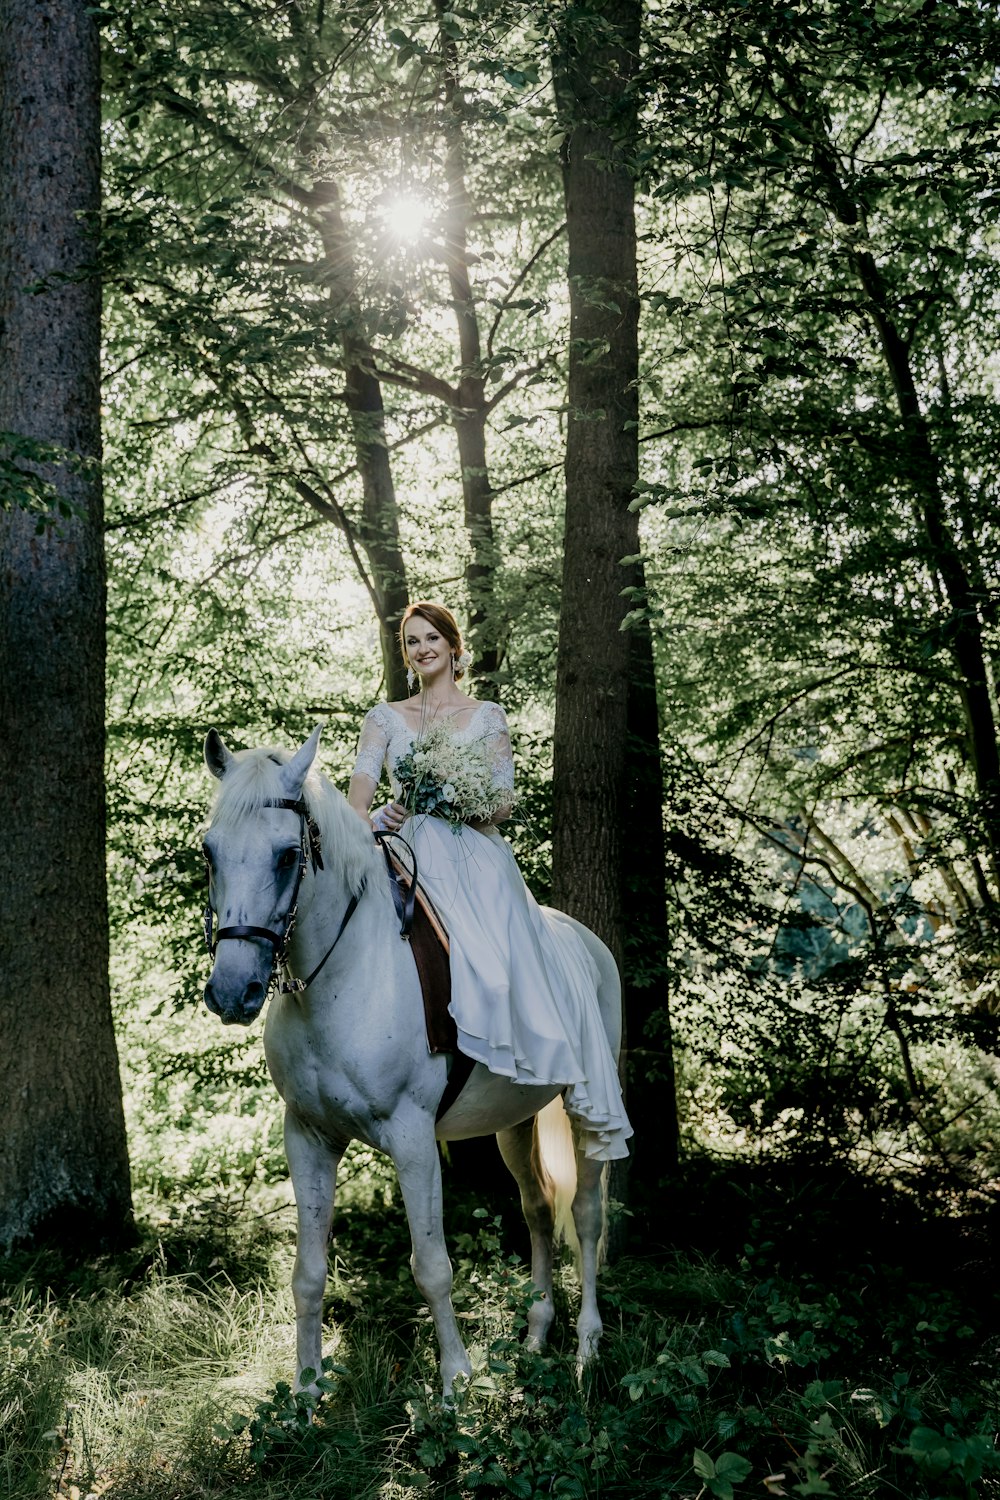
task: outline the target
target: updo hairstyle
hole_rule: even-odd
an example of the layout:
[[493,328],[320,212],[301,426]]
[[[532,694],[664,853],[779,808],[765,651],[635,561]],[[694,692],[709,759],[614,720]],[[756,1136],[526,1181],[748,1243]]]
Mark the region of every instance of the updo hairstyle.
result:
[[422,601],[408,604],[402,616],[399,633],[400,647],[404,663],[410,665],[405,643],[406,628],[410,619],[415,616],[422,617],[444,637],[454,658],[454,679],[458,682],[465,674],[467,666],[459,664],[465,648],[457,621],[451,611],[443,605]]

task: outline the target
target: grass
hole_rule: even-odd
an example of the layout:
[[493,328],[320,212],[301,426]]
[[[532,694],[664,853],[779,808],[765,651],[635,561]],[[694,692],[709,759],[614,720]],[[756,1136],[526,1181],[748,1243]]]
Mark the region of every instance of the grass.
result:
[[212,1234],[203,1213],[125,1258],[79,1267],[49,1257],[11,1261],[0,1284],[0,1489],[14,1500],[97,1495],[113,1500],[278,1500],[335,1500],[559,1496],[581,1500],[788,1495],[935,1500],[1000,1494],[1000,1468],[994,1442],[1000,1385],[990,1319],[998,1300],[987,1278],[920,1276],[920,1252],[891,1264],[860,1252],[856,1226],[841,1225],[841,1255],[812,1253],[801,1194],[796,1201],[797,1244],[777,1202],[755,1205],[755,1240],[729,1254],[656,1249],[606,1268],[601,1281],[605,1334],[600,1361],[576,1385],[571,1334],[575,1273],[567,1264],[557,1292],[559,1324],[551,1353],[530,1357],[519,1344],[530,1293],[516,1249],[520,1232],[479,1211],[471,1234],[458,1237],[456,1302],[474,1361],[474,1378],[452,1411],[439,1406],[432,1330],[408,1274],[404,1225],[381,1191],[344,1219],[328,1301],[326,1352],[334,1366],[317,1413],[287,1385],[293,1365],[290,1233],[279,1216],[244,1218]]

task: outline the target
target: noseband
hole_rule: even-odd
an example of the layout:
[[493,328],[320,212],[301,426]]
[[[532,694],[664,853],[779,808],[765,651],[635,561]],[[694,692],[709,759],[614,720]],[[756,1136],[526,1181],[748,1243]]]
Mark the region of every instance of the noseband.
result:
[[[350,899],[333,943],[307,978],[303,980],[292,975],[288,963],[288,949],[296,921],[299,892],[307,864],[311,862],[313,873],[324,867],[319,829],[303,799],[268,799],[261,806],[295,812],[300,818],[300,857],[291,899],[279,932],[245,923],[220,928],[213,937],[215,915],[210,890],[204,913],[204,931],[206,946],[213,960],[219,942],[226,939],[260,939],[271,943],[274,951],[268,992],[276,985],[279,994],[302,993],[313,982],[335,949],[355,912],[366,888],[365,879]],[[398,833],[386,831],[374,835],[385,853],[393,896],[401,922],[400,937],[408,938],[412,927],[417,880],[417,866],[415,852]],[[388,856],[387,840],[395,840],[403,844],[411,856],[413,873],[408,892],[403,894]],[[283,973],[284,978],[277,980],[277,972]]]

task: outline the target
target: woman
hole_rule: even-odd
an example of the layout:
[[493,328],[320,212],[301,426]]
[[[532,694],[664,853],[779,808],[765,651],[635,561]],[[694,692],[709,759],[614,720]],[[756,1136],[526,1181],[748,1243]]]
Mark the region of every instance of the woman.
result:
[[[376,826],[398,831],[409,820],[406,836],[416,851],[421,882],[448,927],[451,943],[452,1004],[460,1050],[492,1071],[522,1082],[564,1084],[566,1108],[586,1128],[586,1154],[605,1159],[625,1156],[631,1130],[624,1110],[618,1076],[601,1020],[596,991],[598,972],[580,937],[569,924],[537,906],[497,825],[509,816],[514,790],[513,762],[505,713],[496,703],[472,701],[458,686],[470,662],[453,614],[441,605],[423,602],[409,605],[401,623],[400,642],[410,684],[419,683],[419,691],[407,700],[376,705],[365,718],[349,792],[350,804],[366,822],[384,765],[388,769],[395,799],[377,814]],[[492,815],[456,830],[442,817],[411,813],[402,802],[397,767],[423,736],[444,726],[455,744],[487,759],[493,784]]]

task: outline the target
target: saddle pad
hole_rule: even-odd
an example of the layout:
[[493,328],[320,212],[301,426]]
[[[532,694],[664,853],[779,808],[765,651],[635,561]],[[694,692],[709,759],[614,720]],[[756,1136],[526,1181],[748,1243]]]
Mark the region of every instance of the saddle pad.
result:
[[[436,1113],[437,1120],[442,1119],[460,1095],[472,1071],[473,1061],[458,1050],[456,1024],[448,1009],[451,996],[450,943],[443,923],[418,881],[410,941],[421,987],[429,1052],[451,1054],[451,1061],[447,1083]],[[390,851],[390,856],[398,884],[404,892],[409,890],[411,874]]]
[[[457,1049],[457,1029],[448,1009],[451,997],[450,946],[444,925],[418,882],[413,923],[409,939],[421,985],[429,1050],[433,1053],[442,1052],[454,1053]],[[410,874],[395,855],[390,855],[398,883],[403,891],[409,891]]]

